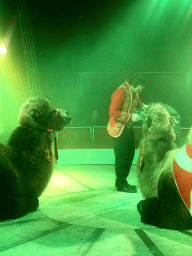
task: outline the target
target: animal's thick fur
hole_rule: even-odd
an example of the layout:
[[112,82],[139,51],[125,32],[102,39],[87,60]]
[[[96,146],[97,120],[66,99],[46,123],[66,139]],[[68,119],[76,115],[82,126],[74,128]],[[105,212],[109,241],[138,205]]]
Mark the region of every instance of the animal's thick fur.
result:
[[[54,155],[53,145],[54,143],[54,132],[61,131],[65,126],[71,122],[71,116],[64,110],[60,110],[58,115],[56,108],[51,107],[49,101],[43,98],[30,98],[21,108],[19,116],[19,124],[21,125],[14,130],[9,139],[8,145],[0,144],[0,206],[0,220],[14,219],[22,216],[37,209],[39,204],[38,198],[42,193],[46,187],[51,177],[53,171]],[[45,157],[46,153],[50,159]]]
[[163,160],[167,151],[172,150],[176,148],[175,142],[175,136],[173,126],[174,123],[166,109],[160,104],[151,104],[145,112],[143,119],[143,137],[141,141],[140,150],[142,146],[143,156],[143,163],[140,170],[138,168],[137,174],[140,186],[141,192],[145,198],[151,197],[153,196],[157,196],[157,186],[160,174],[161,174],[161,165],[163,165],[162,159]]
[[[174,121],[166,110],[162,105],[157,103],[158,104],[151,104],[146,111],[143,118],[143,137],[141,141],[140,149],[143,153],[143,162],[142,166],[138,161],[137,175],[141,191],[144,198],[138,205],[138,210],[140,213],[142,222],[164,228],[177,229],[181,229],[192,228],[192,220],[190,214],[179,195],[173,176],[173,161],[177,150],[175,143],[175,135],[173,127],[174,125]],[[191,145],[192,143],[192,129],[189,138]]]
[[159,103],[167,110],[171,117],[174,117],[176,121],[176,124],[174,126],[174,130],[176,137],[176,138],[175,142],[178,148],[180,148],[187,143],[188,139],[188,138],[189,137],[185,136],[181,138],[181,132],[180,119],[181,119],[179,114],[173,107],[169,105],[164,103]]

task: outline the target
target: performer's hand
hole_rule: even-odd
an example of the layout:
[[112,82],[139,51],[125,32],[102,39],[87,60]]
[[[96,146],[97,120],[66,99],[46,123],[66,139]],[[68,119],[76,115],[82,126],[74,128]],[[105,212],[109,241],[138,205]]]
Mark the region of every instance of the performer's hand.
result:
[[176,120],[175,116],[171,116],[170,119],[170,124],[174,126],[175,125],[177,124],[177,120]]
[[146,103],[141,109],[145,111],[149,106],[150,105],[146,105]]
[[139,84],[136,88],[132,88],[132,91],[136,93],[141,93],[142,89],[143,91],[144,86],[140,85]]
[[137,114],[132,114],[132,120],[133,122],[137,122],[143,119]]

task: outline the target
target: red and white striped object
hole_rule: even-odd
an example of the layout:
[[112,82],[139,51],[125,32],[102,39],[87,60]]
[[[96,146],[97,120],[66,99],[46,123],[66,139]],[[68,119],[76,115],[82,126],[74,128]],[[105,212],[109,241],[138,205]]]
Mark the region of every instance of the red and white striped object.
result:
[[181,197],[186,206],[192,215],[192,148],[189,142],[181,148],[176,154],[173,164],[173,175],[175,179],[176,184]]

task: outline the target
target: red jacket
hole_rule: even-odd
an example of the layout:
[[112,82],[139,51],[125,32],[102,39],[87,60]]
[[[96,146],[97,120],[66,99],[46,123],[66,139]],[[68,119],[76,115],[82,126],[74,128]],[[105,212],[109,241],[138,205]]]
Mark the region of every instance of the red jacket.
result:
[[122,85],[118,87],[112,95],[111,98],[111,102],[109,112],[110,117],[107,128],[108,132],[111,136],[115,138],[119,137],[122,133],[125,126],[129,128],[133,125],[132,119],[132,114],[136,112],[136,111],[144,106],[144,102],[143,104],[139,99],[139,94],[137,93],[133,93],[130,86],[128,82],[128,80],[126,80]]

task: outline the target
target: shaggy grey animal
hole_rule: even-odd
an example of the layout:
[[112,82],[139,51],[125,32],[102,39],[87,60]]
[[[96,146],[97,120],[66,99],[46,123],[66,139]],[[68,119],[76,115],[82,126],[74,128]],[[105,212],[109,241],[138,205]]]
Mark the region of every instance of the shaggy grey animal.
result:
[[[187,229],[192,228],[192,219],[189,210],[179,194],[173,172],[173,164],[177,153],[181,149],[177,149],[174,141],[176,136],[174,132],[174,118],[170,116],[166,109],[159,103],[149,105],[144,115],[143,122],[143,136],[140,147],[140,156],[138,161],[137,176],[141,192],[145,200],[140,201],[137,207],[138,210],[141,215],[141,221],[147,224],[154,225],[162,228],[177,229]],[[189,137],[189,144],[192,152],[192,128]]]
[[161,171],[162,160],[164,159],[166,153],[170,150],[176,149],[176,146],[174,142],[176,137],[173,126],[174,126],[175,120],[170,116],[168,112],[161,104],[157,103],[153,103],[146,109],[143,118],[143,136],[140,145],[140,156],[137,171],[137,175],[141,191],[144,198],[152,197],[153,196],[157,196],[157,186],[159,178]]
[[176,138],[175,142],[178,148],[180,148],[187,143],[188,139],[188,136],[182,137],[181,139],[181,125],[180,127],[181,122],[181,118],[178,112],[173,107],[169,105],[164,103],[159,103],[167,110],[171,117],[174,117],[176,121],[176,124],[174,126],[174,130],[176,137]]
[[21,108],[19,116],[19,126],[14,130],[9,139],[8,145],[0,144],[0,193],[1,195],[0,200],[1,204],[0,211],[0,220],[14,219],[23,216],[28,213],[37,210],[39,203],[38,198],[45,189],[51,177],[53,170],[54,159],[57,158],[57,153],[55,136],[55,132],[61,131],[72,120],[70,116],[65,110],[61,110],[51,107],[49,101],[43,98],[30,98]]

